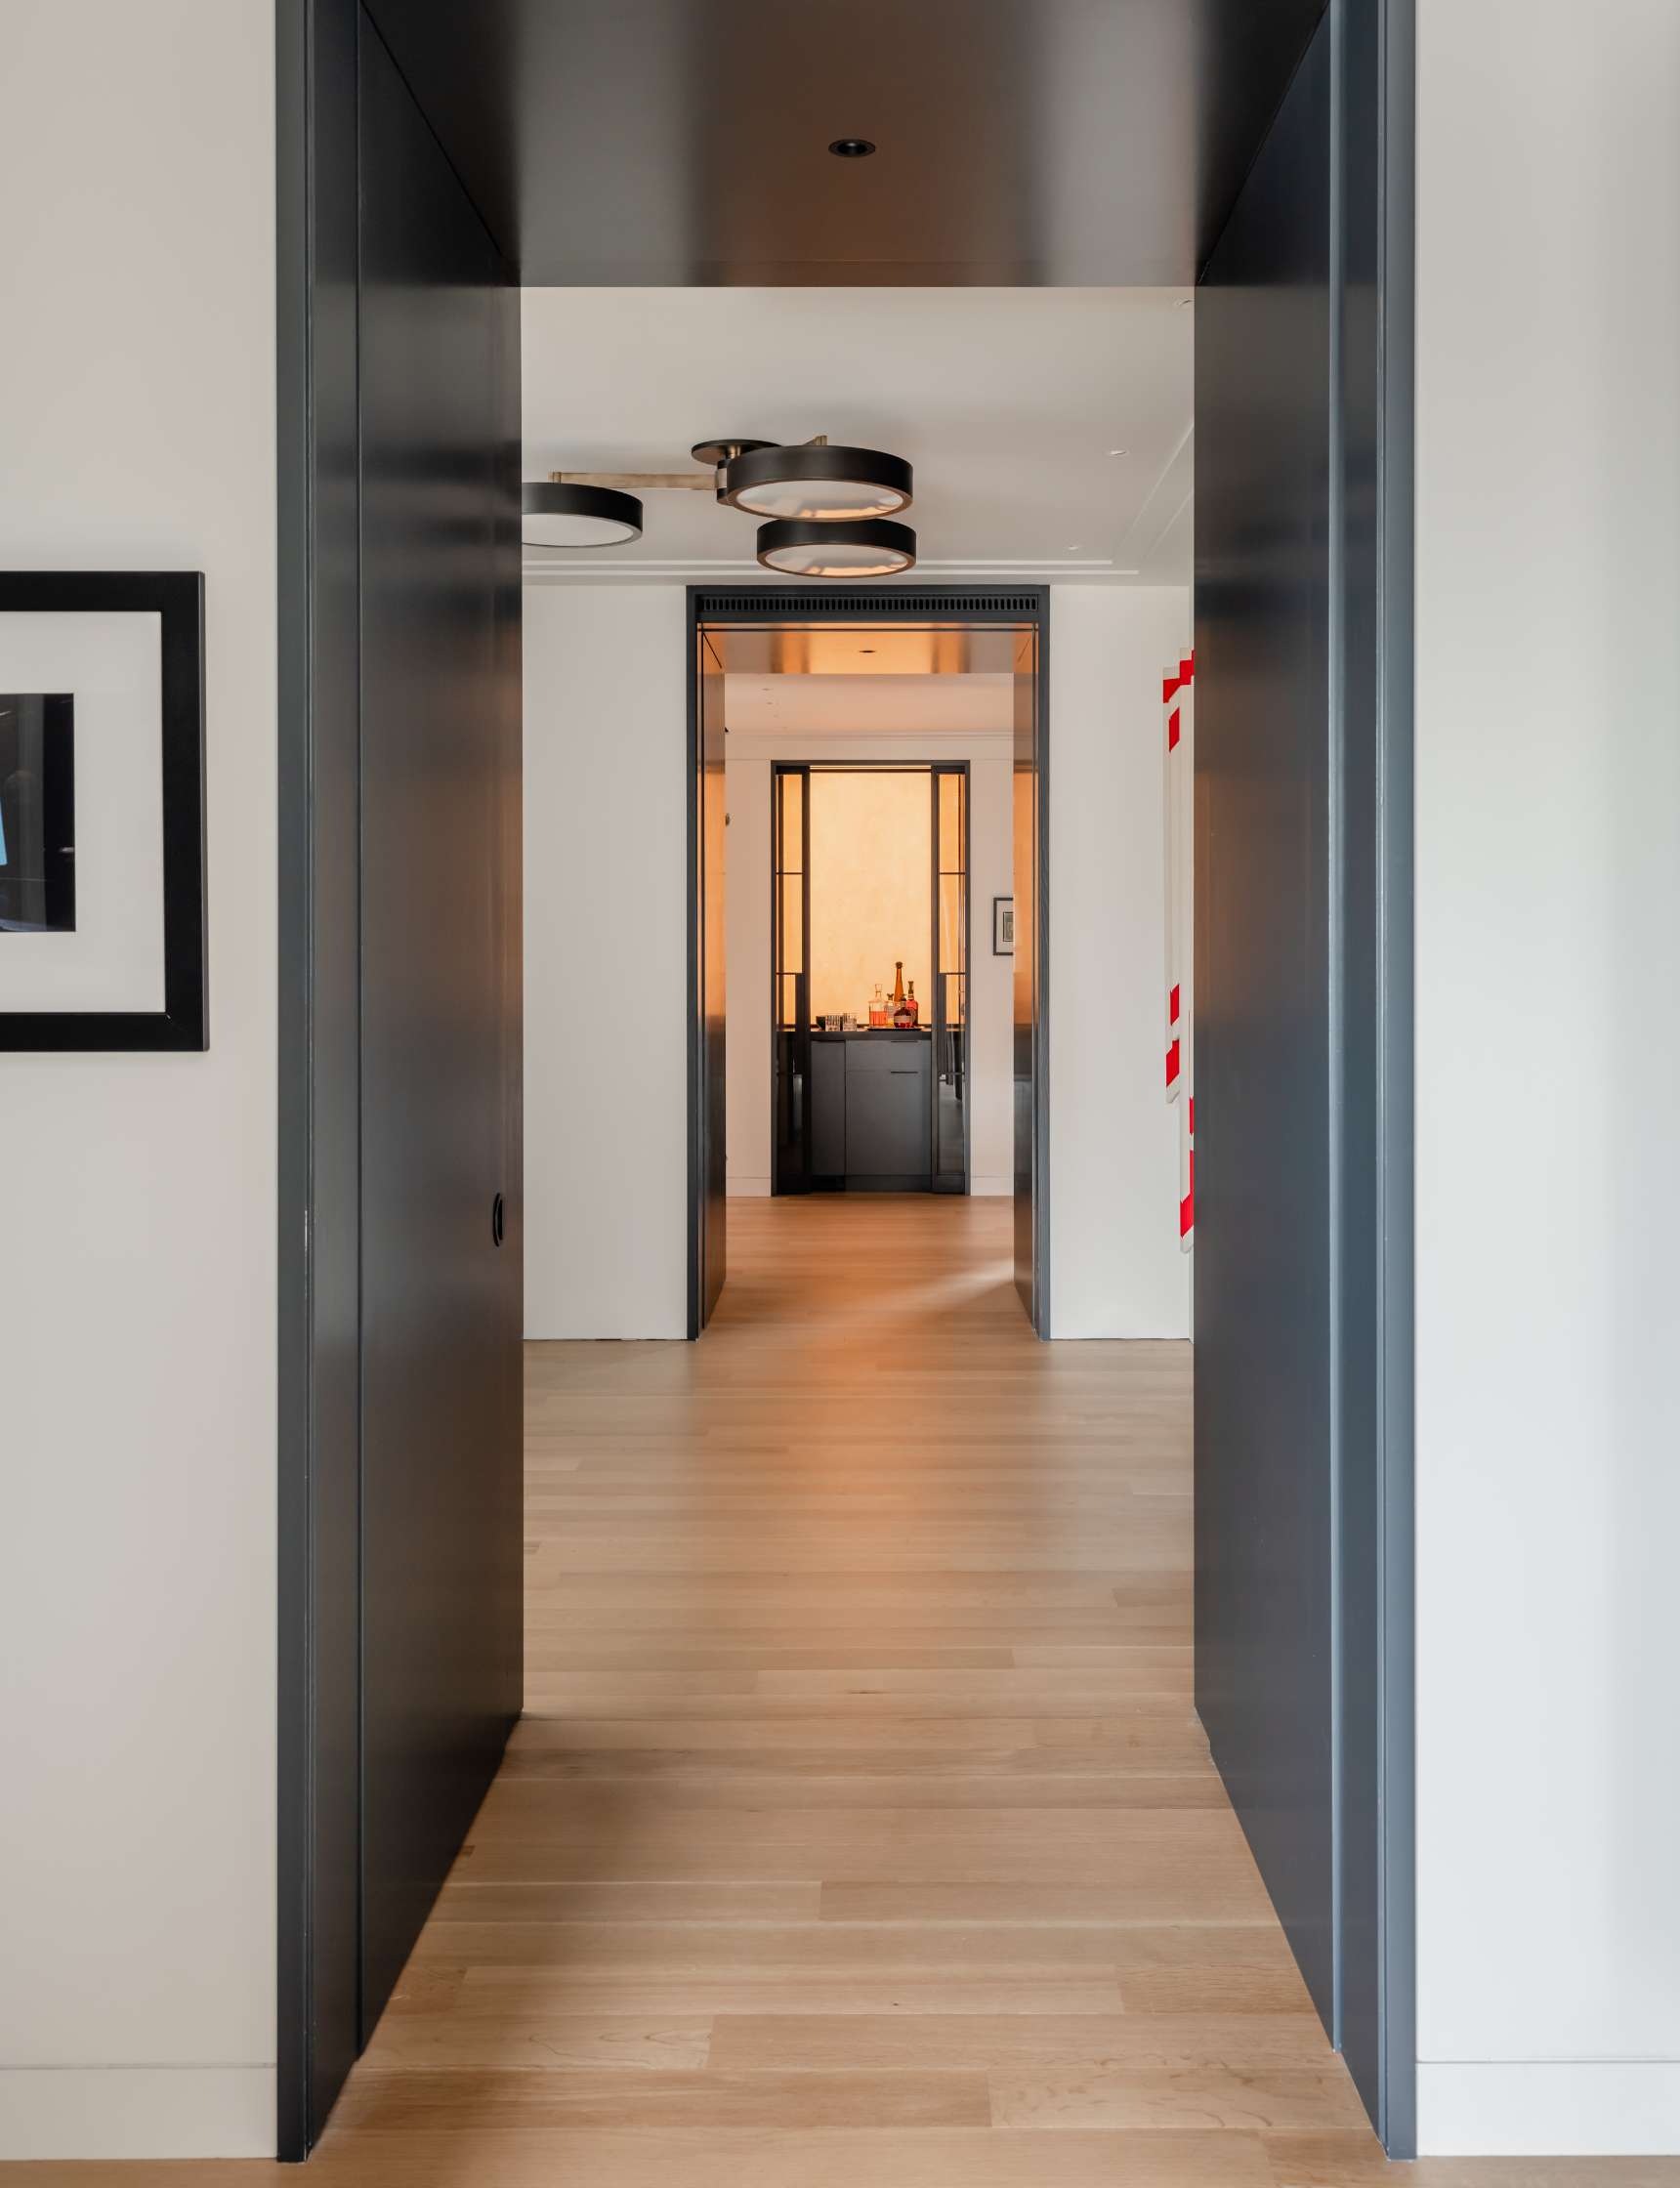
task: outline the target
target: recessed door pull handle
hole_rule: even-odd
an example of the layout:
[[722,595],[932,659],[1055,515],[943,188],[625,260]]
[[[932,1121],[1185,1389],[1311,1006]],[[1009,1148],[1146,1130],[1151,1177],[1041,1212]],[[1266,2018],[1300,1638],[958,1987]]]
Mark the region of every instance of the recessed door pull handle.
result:
[[503,1195],[498,1192],[493,1199],[491,1214],[491,1232],[493,1244],[498,1247],[504,1242],[505,1231],[505,1208]]

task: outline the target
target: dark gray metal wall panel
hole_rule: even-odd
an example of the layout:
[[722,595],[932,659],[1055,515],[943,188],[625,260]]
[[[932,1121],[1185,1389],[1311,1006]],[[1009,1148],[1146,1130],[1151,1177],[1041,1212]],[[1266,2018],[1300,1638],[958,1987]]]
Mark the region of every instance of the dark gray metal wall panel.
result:
[[1415,2134],[1411,1527],[1411,489],[1412,11],[1408,0],[1333,0],[1198,292],[1197,343],[1197,1700],[1219,1762],[1315,1997],[1392,2155],[1410,2156]]
[[322,2126],[359,2047],[359,990],[357,973],[358,887],[357,0],[286,0],[277,8],[280,939],[278,2152],[292,2161],[305,2155]]
[[1196,1431],[1197,1699],[1217,1760],[1325,2027],[1335,2018],[1329,1084],[1329,344],[1330,34],[1320,28],[1197,291],[1197,1106]]
[[1379,1006],[1378,708],[1379,183],[1380,9],[1369,0],[1333,0],[1330,19],[1334,70],[1334,244],[1339,262],[1333,295],[1334,437],[1333,535],[1337,550],[1333,609],[1332,803],[1336,931],[1332,961],[1331,1030],[1336,1051],[1334,1176],[1338,1691],[1339,1876],[1341,1966],[1339,2041],[1372,2119],[1381,2112],[1383,1988],[1379,1802],[1382,1715],[1380,1684],[1378,1238],[1379,1115],[1377,1072]]
[[492,1204],[510,1190],[510,937],[518,933],[517,872],[507,866],[518,660],[508,637],[518,615],[518,311],[497,253],[366,16],[361,37],[361,668],[363,2037],[371,2030],[495,1768],[521,1702],[520,1295],[517,1251],[494,1241]]
[[1391,2158],[1416,2156],[1415,1599],[1414,1428],[1414,664],[1415,0],[1361,0],[1362,11],[1377,16],[1378,265],[1375,342],[1379,399],[1376,532],[1378,606],[1375,663],[1378,744],[1375,784],[1378,1011],[1375,1047],[1378,1374],[1376,1415],[1379,1455],[1375,1556],[1378,1589],[1377,1680],[1382,1716],[1376,1811],[1380,1902],[1382,2101],[1377,2124]]

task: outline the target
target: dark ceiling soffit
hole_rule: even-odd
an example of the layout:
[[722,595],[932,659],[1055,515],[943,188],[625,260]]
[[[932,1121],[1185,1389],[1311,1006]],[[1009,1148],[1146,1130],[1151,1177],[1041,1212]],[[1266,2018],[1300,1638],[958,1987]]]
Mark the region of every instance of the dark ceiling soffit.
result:
[[[383,37],[489,230],[529,285],[1149,285],[1190,283],[1217,237],[1324,8],[1319,0],[922,0],[907,17],[896,0],[851,0],[837,38],[833,12],[761,0],[365,0]],[[857,127],[878,142],[875,158],[849,162],[828,156],[834,135]]]

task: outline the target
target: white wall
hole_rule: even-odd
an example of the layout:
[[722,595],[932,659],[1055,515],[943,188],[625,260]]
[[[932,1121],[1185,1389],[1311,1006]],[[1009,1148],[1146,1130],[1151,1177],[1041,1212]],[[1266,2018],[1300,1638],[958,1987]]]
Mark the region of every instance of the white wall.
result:
[[[526,1298],[529,1336],[682,1336],[686,1325],[686,870],[684,592],[677,585],[527,585],[525,592]],[[1191,612],[1185,589],[1056,585],[1051,606],[1052,1309],[1056,1336],[1186,1336],[1189,1326],[1190,1264],[1178,1247],[1176,1125],[1161,1089],[1163,940],[1161,673],[1185,645]],[[769,745],[758,735],[730,737],[730,1077],[732,1191],[751,1193],[768,1173],[769,1017],[743,989],[740,966],[768,962],[768,867],[742,887],[742,865],[768,854]],[[1012,1169],[1010,1092],[997,1068],[1008,1024],[1008,961],[989,956],[989,899],[976,869],[976,1007],[998,1049],[976,1072],[975,1182],[1001,1183]],[[1006,794],[976,780],[975,838],[1008,826]],[[813,756],[785,730],[771,739],[789,758]]]
[[7,0],[0,77],[0,283],[11,330],[0,350],[0,564],[13,568],[187,568],[207,573],[210,1052],[196,1056],[0,1056],[6,1263],[0,1340],[6,1519],[0,1531],[1,1872],[9,1880],[0,1961],[0,2156],[262,2155],[274,2149],[275,648],[273,0]]
[[687,989],[686,597],[682,585],[526,586],[525,596],[525,1314],[528,1337],[685,1337],[687,1325]]
[[1680,2152],[1680,1378],[1675,1375],[1680,1217],[1680,11],[1671,0],[1607,0],[1587,11],[1519,0],[1422,0],[1420,31],[1417,630],[1419,1957],[1420,2136],[1432,2151]]
[[1164,734],[1160,680],[1190,640],[1188,590],[1067,584],[1052,586],[1049,652],[1051,1229],[1051,1319],[1055,1337],[1185,1337],[1190,1331],[1191,1261],[1179,1244],[1177,1117],[1163,1098],[1164,957]]
[[1012,738],[1008,732],[867,734],[861,732],[741,732],[732,727],[728,743],[729,827],[728,1102],[729,1192],[742,1197],[769,1194],[771,1170],[771,770],[772,760],[940,758],[970,763],[970,881],[973,910],[971,981],[971,1192],[980,1198],[1013,1193],[1012,960],[990,953],[992,896],[1012,894]]

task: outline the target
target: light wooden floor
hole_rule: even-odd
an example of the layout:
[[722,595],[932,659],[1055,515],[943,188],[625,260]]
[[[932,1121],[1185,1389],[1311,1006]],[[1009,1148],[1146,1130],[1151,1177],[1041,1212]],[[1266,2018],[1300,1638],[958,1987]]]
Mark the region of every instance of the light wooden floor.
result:
[[[1428,2188],[1672,2186],[1680,2166],[1507,2162],[1387,2167],[1310,2008],[1191,1711],[1189,1350],[1180,1344],[1036,1344],[1010,1286],[1007,1202],[826,1199],[731,1203],[731,1284],[702,1344],[574,1344],[529,1348],[527,1716],[375,2041],[345,2093],[313,2169],[321,2182],[433,2188],[1347,2188],[1391,2177]],[[13,2167],[41,2182],[251,2184],[273,2167]]]

